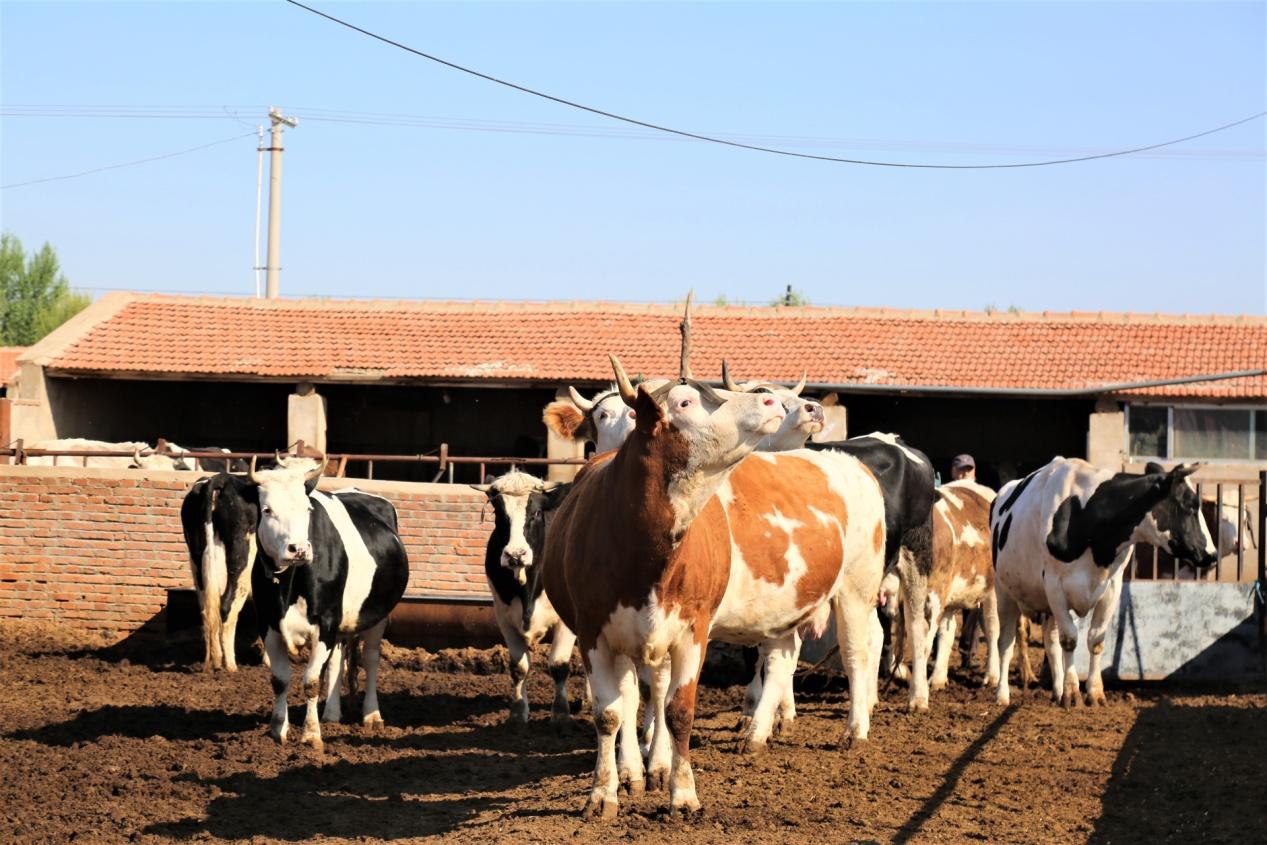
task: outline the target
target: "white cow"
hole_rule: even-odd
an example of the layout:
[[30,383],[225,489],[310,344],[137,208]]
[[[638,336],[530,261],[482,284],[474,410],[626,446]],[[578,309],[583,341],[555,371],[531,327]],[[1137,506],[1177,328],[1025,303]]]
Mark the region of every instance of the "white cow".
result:
[[1081,460],[1059,457],[1023,479],[1011,482],[999,492],[991,511],[1001,662],[997,699],[1004,706],[1010,702],[1008,675],[1020,613],[1045,612],[1044,642],[1053,677],[1053,698],[1065,706],[1080,704],[1078,674],[1073,662],[1077,633],[1075,618],[1092,614],[1087,638],[1090,655],[1087,694],[1091,704],[1104,704],[1101,659],[1108,623],[1116,612],[1125,566],[1131,561],[1135,542],[1146,542],[1203,568],[1215,563],[1215,546],[1201,513],[1199,499],[1189,477],[1198,467],[1179,465],[1168,473],[1114,474]]
[[[92,456],[30,456],[25,463],[30,466],[84,466],[100,468],[137,468],[157,470],[172,470],[180,468],[178,460],[167,454],[155,453],[149,444],[137,441],[109,442],[77,438],[60,439],[39,441],[25,445],[26,449],[53,451],[94,451],[131,453],[130,457]],[[141,455],[146,451],[151,451],[150,455]]]

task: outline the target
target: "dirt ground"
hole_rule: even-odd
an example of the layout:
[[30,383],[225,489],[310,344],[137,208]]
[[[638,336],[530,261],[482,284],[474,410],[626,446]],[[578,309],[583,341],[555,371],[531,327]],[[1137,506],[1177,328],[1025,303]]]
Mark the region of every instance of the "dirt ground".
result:
[[506,682],[501,651],[440,653],[390,648],[381,675],[381,706],[388,727],[370,734],[354,724],[327,726],[323,755],[297,744],[278,746],[265,733],[271,698],[266,669],[249,664],[235,675],[204,675],[194,644],[104,648],[55,629],[9,624],[0,629],[0,842],[315,841],[390,842],[434,837],[453,842],[756,842],[1243,843],[1267,841],[1267,689],[1140,686],[1111,690],[1108,708],[1061,711],[1036,692],[1006,711],[957,672],[923,717],[904,713],[905,689],[888,689],[873,721],[872,739],[865,749],[841,750],[847,694],[837,683],[811,677],[798,695],[800,714],[793,733],[756,758],[737,755],[734,729],[743,688],[735,684],[703,688],[693,758],[703,812],[687,822],[667,817],[664,792],[626,799],[615,822],[582,822],[577,814],[589,786],[594,740],[589,720],[579,716],[561,732],[548,724],[549,680],[533,672],[534,719],[527,730],[505,724]]

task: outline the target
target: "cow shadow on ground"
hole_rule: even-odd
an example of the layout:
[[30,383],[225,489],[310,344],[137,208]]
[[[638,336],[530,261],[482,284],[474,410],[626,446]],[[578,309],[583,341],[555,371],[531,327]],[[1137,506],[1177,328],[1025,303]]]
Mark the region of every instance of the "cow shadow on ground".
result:
[[580,776],[593,764],[588,754],[579,751],[550,754],[517,754],[470,751],[437,755],[411,755],[378,762],[351,762],[315,763],[291,769],[275,777],[262,777],[250,771],[210,780],[191,775],[184,779],[218,791],[201,818],[189,818],[149,825],[144,834],[184,839],[212,836],[232,840],[262,838],[267,840],[304,841],[320,837],[393,840],[446,834],[481,813],[509,809],[516,799],[510,793],[523,785],[558,776]]
[[261,724],[261,717],[255,714],[229,713],[211,710],[193,710],[165,705],[134,705],[122,706],[108,705],[96,709],[85,711],[66,721],[18,731],[5,735],[6,739],[35,741],[45,745],[67,747],[77,743],[94,742],[105,736],[120,736],[136,738],[162,737],[174,741],[202,739],[214,734],[238,732],[254,728]]
[[[1239,707],[1165,699],[1141,711],[1115,760],[1102,802],[1104,808],[1088,841],[1092,843],[1150,843],[1167,841],[1267,842],[1267,779],[1263,761],[1267,759],[1267,715],[1261,707]],[[1213,792],[1222,794],[1216,805],[1207,801]],[[1212,791],[1210,781],[1217,782],[1217,790]]]

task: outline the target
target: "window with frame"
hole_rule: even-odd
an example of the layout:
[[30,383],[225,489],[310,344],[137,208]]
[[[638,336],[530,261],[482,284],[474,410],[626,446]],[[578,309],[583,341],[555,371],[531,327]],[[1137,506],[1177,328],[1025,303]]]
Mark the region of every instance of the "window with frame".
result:
[[1267,460],[1267,407],[1128,404],[1126,411],[1126,435],[1128,455],[1132,458],[1174,460],[1260,461]]

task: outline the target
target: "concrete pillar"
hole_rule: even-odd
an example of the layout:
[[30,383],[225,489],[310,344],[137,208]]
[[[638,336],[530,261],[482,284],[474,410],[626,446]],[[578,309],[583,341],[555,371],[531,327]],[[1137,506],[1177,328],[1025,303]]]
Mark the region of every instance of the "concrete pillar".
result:
[[[547,457],[552,459],[559,458],[583,458],[585,446],[584,442],[580,443],[560,437],[547,427]],[[550,481],[571,482],[579,470],[581,465],[548,465],[546,479]],[[556,390],[555,400],[571,402],[570,395],[565,387]]]
[[288,396],[287,423],[287,445],[302,439],[306,445],[319,451],[324,454],[327,450],[327,419],[325,398],[316,392],[315,387],[309,382],[302,382],[296,387],[296,392]]
[[58,439],[58,432],[51,405],[43,365],[24,361],[21,365],[16,384],[10,384],[8,395],[11,400],[10,439],[24,439],[27,445],[44,440]]
[[1126,458],[1124,452],[1125,428],[1125,415],[1119,402],[1113,399],[1101,398],[1097,400],[1093,413],[1090,415],[1087,439],[1087,461],[1095,466],[1115,472],[1122,471]]

